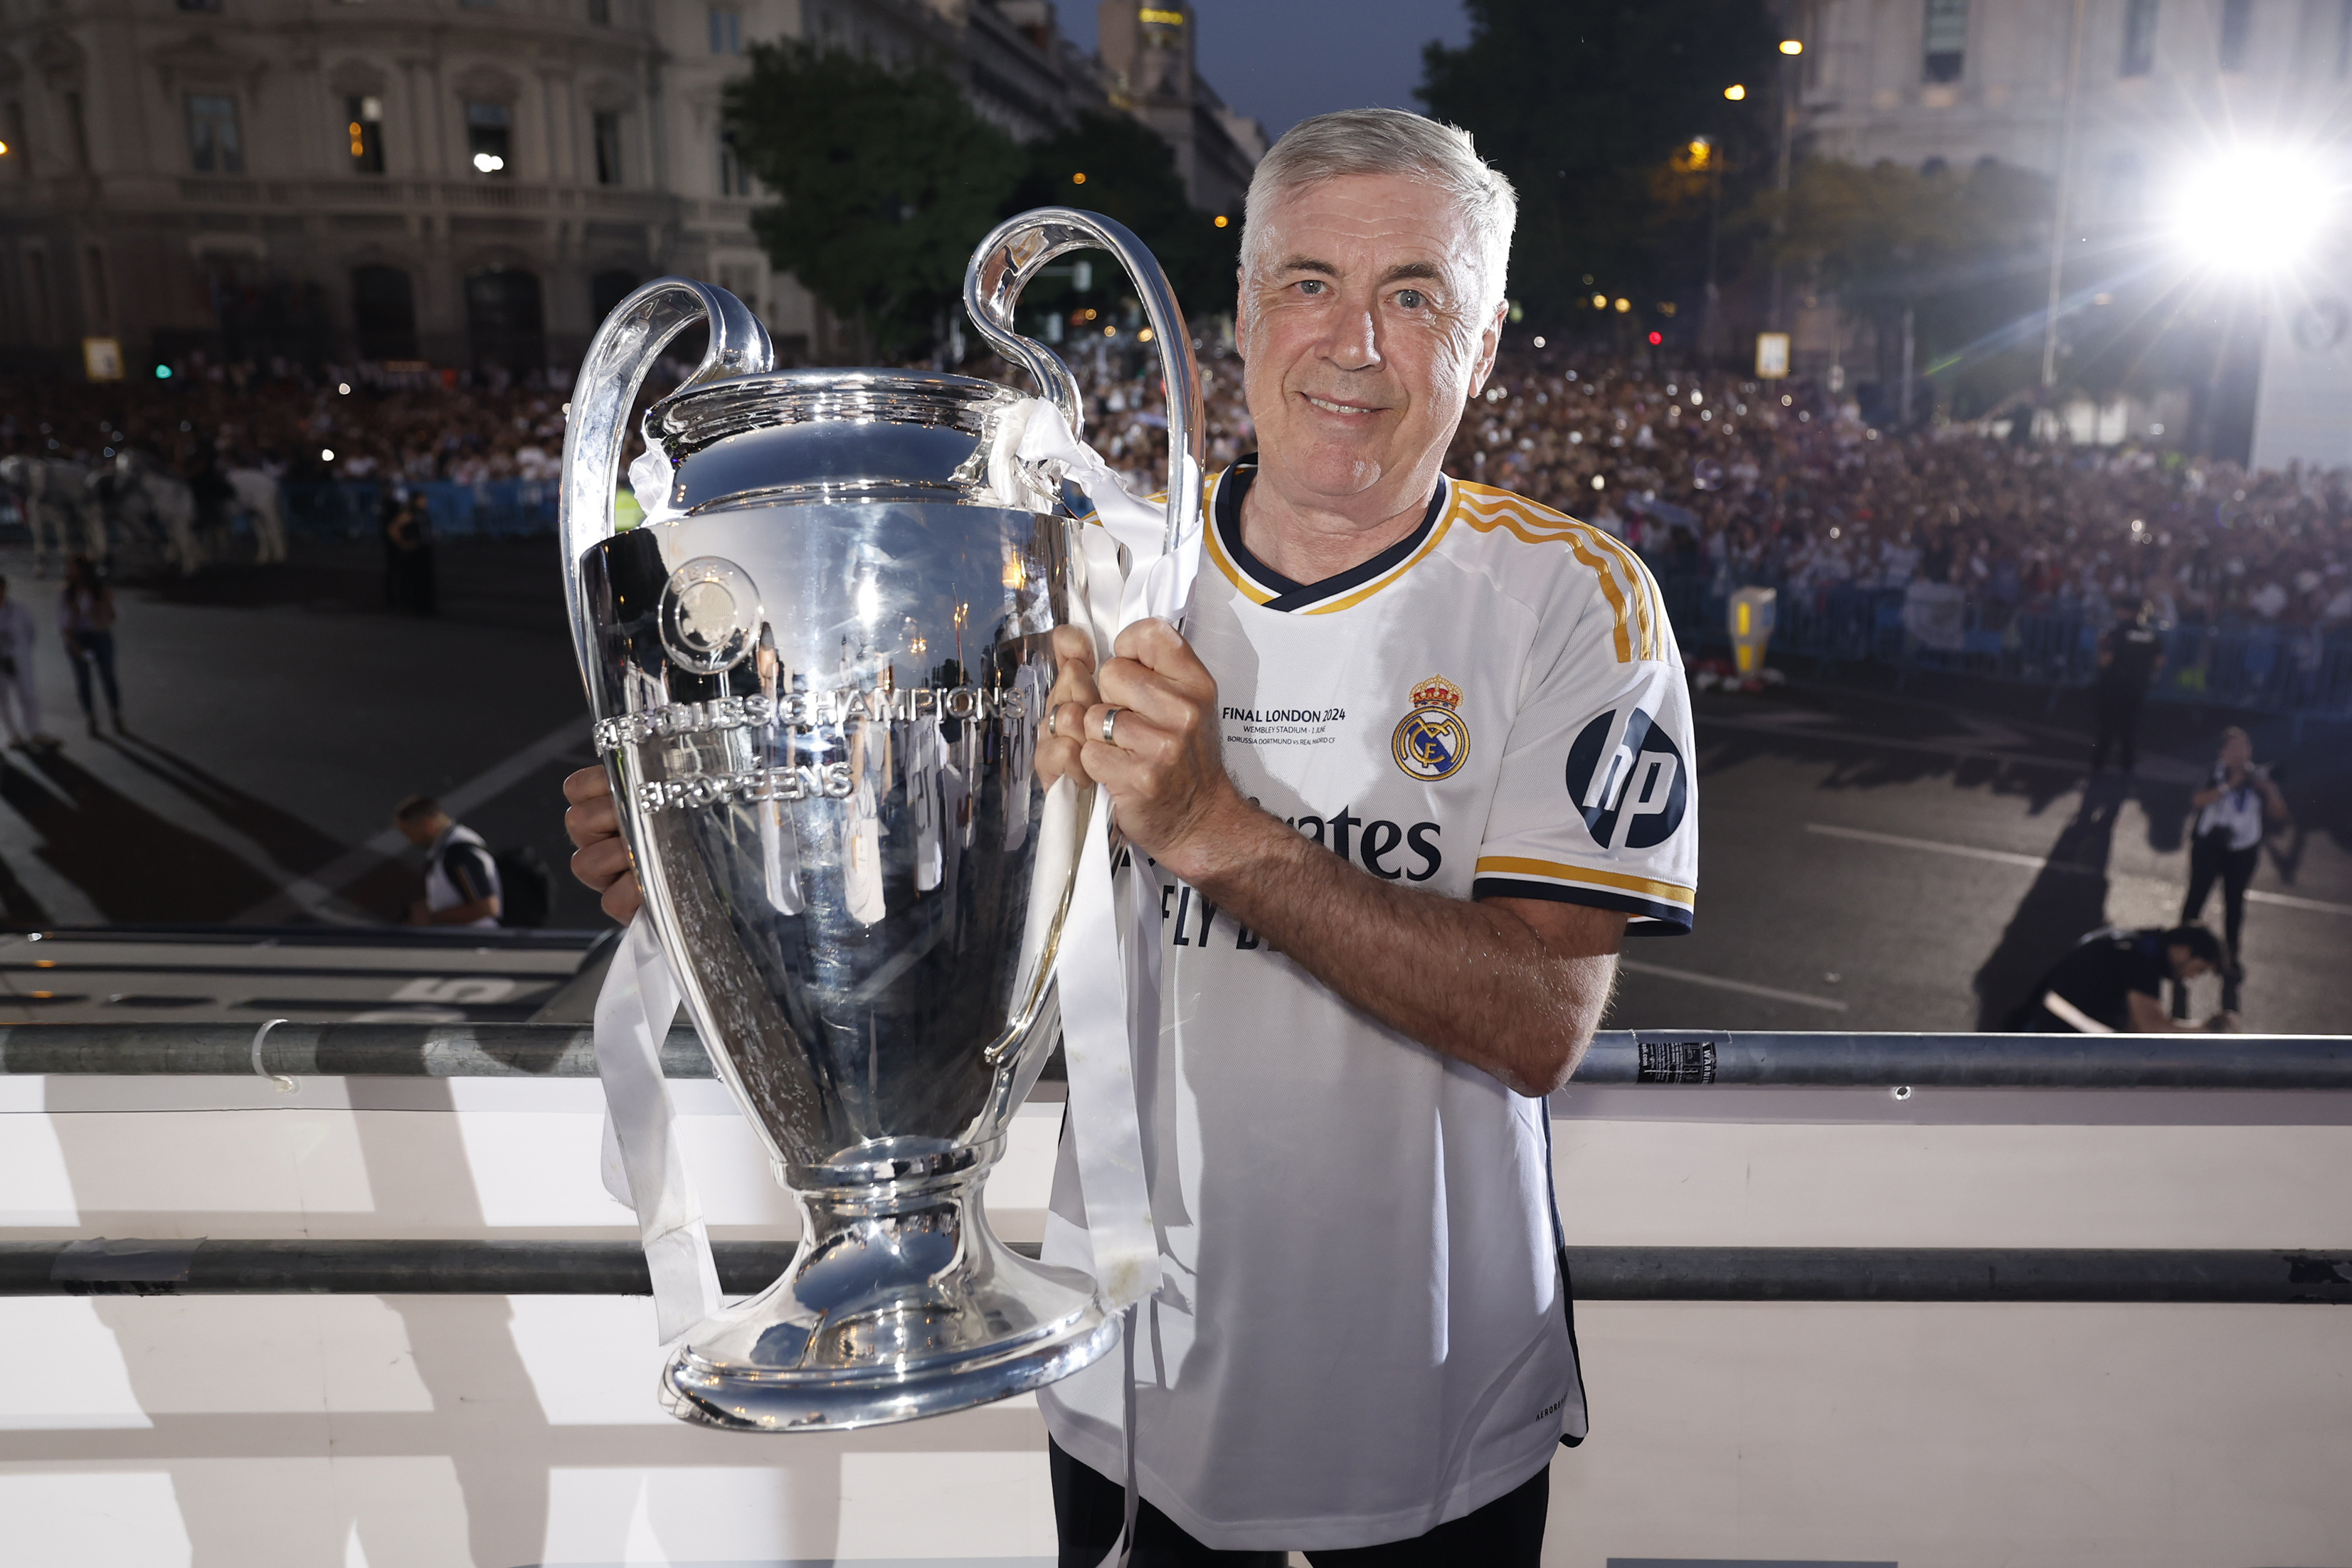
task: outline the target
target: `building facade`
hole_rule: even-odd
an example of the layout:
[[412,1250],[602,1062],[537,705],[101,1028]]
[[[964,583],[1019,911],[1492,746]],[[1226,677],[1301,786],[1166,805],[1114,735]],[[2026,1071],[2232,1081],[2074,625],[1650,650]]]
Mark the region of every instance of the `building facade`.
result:
[[[2063,174],[2071,220],[2106,227],[2146,221],[2189,167],[2238,145],[2325,148],[2341,135],[2352,100],[2352,6],[2344,0],[2083,0],[2078,55],[2071,0],[1809,0],[1795,10],[1801,56],[1801,122],[1814,153],[1855,161],[1966,165],[1986,157],[2053,176]],[[2074,105],[2071,147],[2065,126],[2070,95]]]
[[1113,102],[1154,130],[1171,147],[1191,203],[1201,210],[1240,216],[1249,180],[1267,147],[1263,126],[1227,107],[1196,69],[1197,19],[1190,0],[1158,0],[1139,5],[1133,0],[1100,0],[1097,21],[1099,55]]
[[950,69],[981,114],[1025,141],[1110,100],[1102,68],[1059,36],[1046,0],[49,0],[0,1],[0,364],[80,369],[84,339],[117,339],[131,370],[199,352],[236,359],[346,357],[527,369],[575,363],[595,322],[637,283],[670,271],[707,278],[739,294],[769,321],[786,354],[824,356],[838,347],[830,321],[792,277],[772,272],[749,226],[762,199],[723,140],[721,101],[752,40],[799,37],[897,65],[926,59]]
[[[1783,16],[1805,52],[1789,63],[1799,142],[1817,157],[1963,168],[1988,158],[2050,176],[2062,206],[2062,321],[2106,310],[2135,311],[2168,296],[2170,319],[2211,339],[2210,370],[2093,411],[2080,396],[2048,413],[2081,439],[2180,441],[2268,465],[2293,459],[2352,462],[2352,247],[2345,205],[2352,167],[2352,0],[1795,0]],[[2283,200],[2318,204],[2331,214],[2316,249],[2293,266],[2205,278],[2189,293],[2167,294],[2193,275],[2182,227],[2267,220],[2262,206]],[[2263,181],[2218,188],[2197,174],[2220,160],[2308,171],[2310,189],[2285,195]],[[1820,300],[1797,324],[1801,356],[1815,369],[1839,351],[1848,326]]]

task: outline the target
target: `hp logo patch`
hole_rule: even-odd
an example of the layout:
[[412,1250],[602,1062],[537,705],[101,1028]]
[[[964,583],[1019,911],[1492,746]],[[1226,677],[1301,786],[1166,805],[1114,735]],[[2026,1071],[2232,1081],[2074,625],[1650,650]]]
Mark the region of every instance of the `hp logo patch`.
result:
[[1566,786],[1597,846],[1610,849],[1643,849],[1664,843],[1677,830],[1685,814],[1687,796],[1685,763],[1665,731],[1645,710],[1634,708],[1622,711],[1612,710],[1594,719],[1579,733],[1570,749],[1565,769]]

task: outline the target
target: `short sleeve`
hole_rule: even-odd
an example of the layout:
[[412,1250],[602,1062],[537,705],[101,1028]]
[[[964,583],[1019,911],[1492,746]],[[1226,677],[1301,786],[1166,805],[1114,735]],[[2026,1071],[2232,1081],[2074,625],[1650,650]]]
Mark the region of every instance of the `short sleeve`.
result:
[[1605,613],[1579,617],[1526,693],[1507,740],[1497,788],[1475,867],[1473,896],[1538,899],[1624,910],[1635,933],[1678,934],[1688,930],[1694,918],[1696,878],[1697,795],[1688,697],[1678,655],[1664,627],[1657,658],[1622,658]]
[[471,844],[451,845],[445,859],[445,869],[450,879],[468,902],[499,896],[499,892],[494,862],[486,851]]

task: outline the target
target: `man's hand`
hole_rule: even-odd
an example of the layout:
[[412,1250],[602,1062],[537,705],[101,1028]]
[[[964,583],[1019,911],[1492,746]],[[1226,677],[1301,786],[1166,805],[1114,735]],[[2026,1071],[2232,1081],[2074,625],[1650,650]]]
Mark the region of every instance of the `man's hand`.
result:
[[1042,785],[1067,776],[1082,788],[1090,788],[1094,781],[1086,773],[1081,758],[1083,742],[1080,731],[1085,710],[1101,700],[1095,679],[1095,656],[1091,635],[1078,626],[1066,625],[1053,630],[1050,640],[1056,664],[1056,681],[1048,697],[1046,713],[1040,722],[1034,769]]
[[607,770],[599,765],[581,769],[567,776],[562,786],[569,806],[564,820],[565,830],[576,848],[570,866],[576,879],[600,895],[601,906],[606,914],[623,925],[631,921],[642,904],[642,896],[620,827],[617,808],[612,797]]
[[[1087,700],[1077,660],[1065,658],[1062,667],[1072,696],[1053,710],[1054,745],[1071,745],[1075,752],[1056,752],[1057,771],[1104,784],[1111,795],[1114,822],[1125,837],[1177,875],[1190,879],[1203,875],[1245,816],[1254,815],[1223,767],[1215,679],[1170,622],[1155,618],[1136,623],[1118,635],[1112,659],[1091,677],[1093,700]],[[1066,682],[1057,679],[1057,700]]]

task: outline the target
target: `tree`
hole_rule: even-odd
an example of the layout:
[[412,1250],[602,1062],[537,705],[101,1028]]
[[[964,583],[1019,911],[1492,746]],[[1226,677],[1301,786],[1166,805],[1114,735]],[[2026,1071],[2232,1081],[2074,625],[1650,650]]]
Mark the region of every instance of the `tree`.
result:
[[787,42],[752,46],[750,72],[727,88],[723,120],[738,158],[781,202],[753,214],[752,227],[774,266],[795,275],[828,310],[856,330],[864,356],[877,358],[908,353],[932,337],[948,309],[961,310],[962,275],[972,248],[994,224],[1024,169],[1023,153],[1011,138],[976,115],[953,80],[930,64],[898,73],[852,55]]
[[2052,194],[2045,178],[1989,159],[1962,173],[1938,165],[1924,171],[1885,161],[1869,166],[1822,158],[1800,164],[1784,203],[1771,196],[1759,203],[1750,221],[1759,226],[1777,207],[1786,217],[1779,250],[1784,264],[1836,295],[1843,309],[1873,320],[1880,350],[1879,377],[1890,386],[1898,379],[1902,315],[1914,315],[1915,368],[1956,391],[1964,408],[1981,407],[2038,378]]
[[[1160,137],[1131,117],[1087,110],[1072,126],[1027,149],[1027,169],[1006,208],[1007,216],[1042,205],[1067,205],[1100,213],[1132,229],[1159,260],[1186,312],[1194,316],[1229,310],[1234,307],[1241,214],[1233,213],[1223,228],[1189,203],[1171,150]],[[1029,303],[1051,304],[1067,290],[1051,289],[1043,279],[1029,291]]]
[[[1512,291],[1535,320],[1566,325],[1581,301],[1596,291],[1643,300],[1692,291],[1705,268],[1705,201],[1693,201],[1690,182],[1673,179],[1674,154],[1704,135],[1736,168],[1756,168],[1771,144],[1759,118],[1779,65],[1769,19],[1759,0],[1465,0],[1472,34],[1463,48],[1427,46],[1420,97],[1432,114],[1472,132],[1483,154],[1513,180],[1521,209],[1511,264]],[[1723,97],[1733,83],[1747,89],[1739,102]]]

